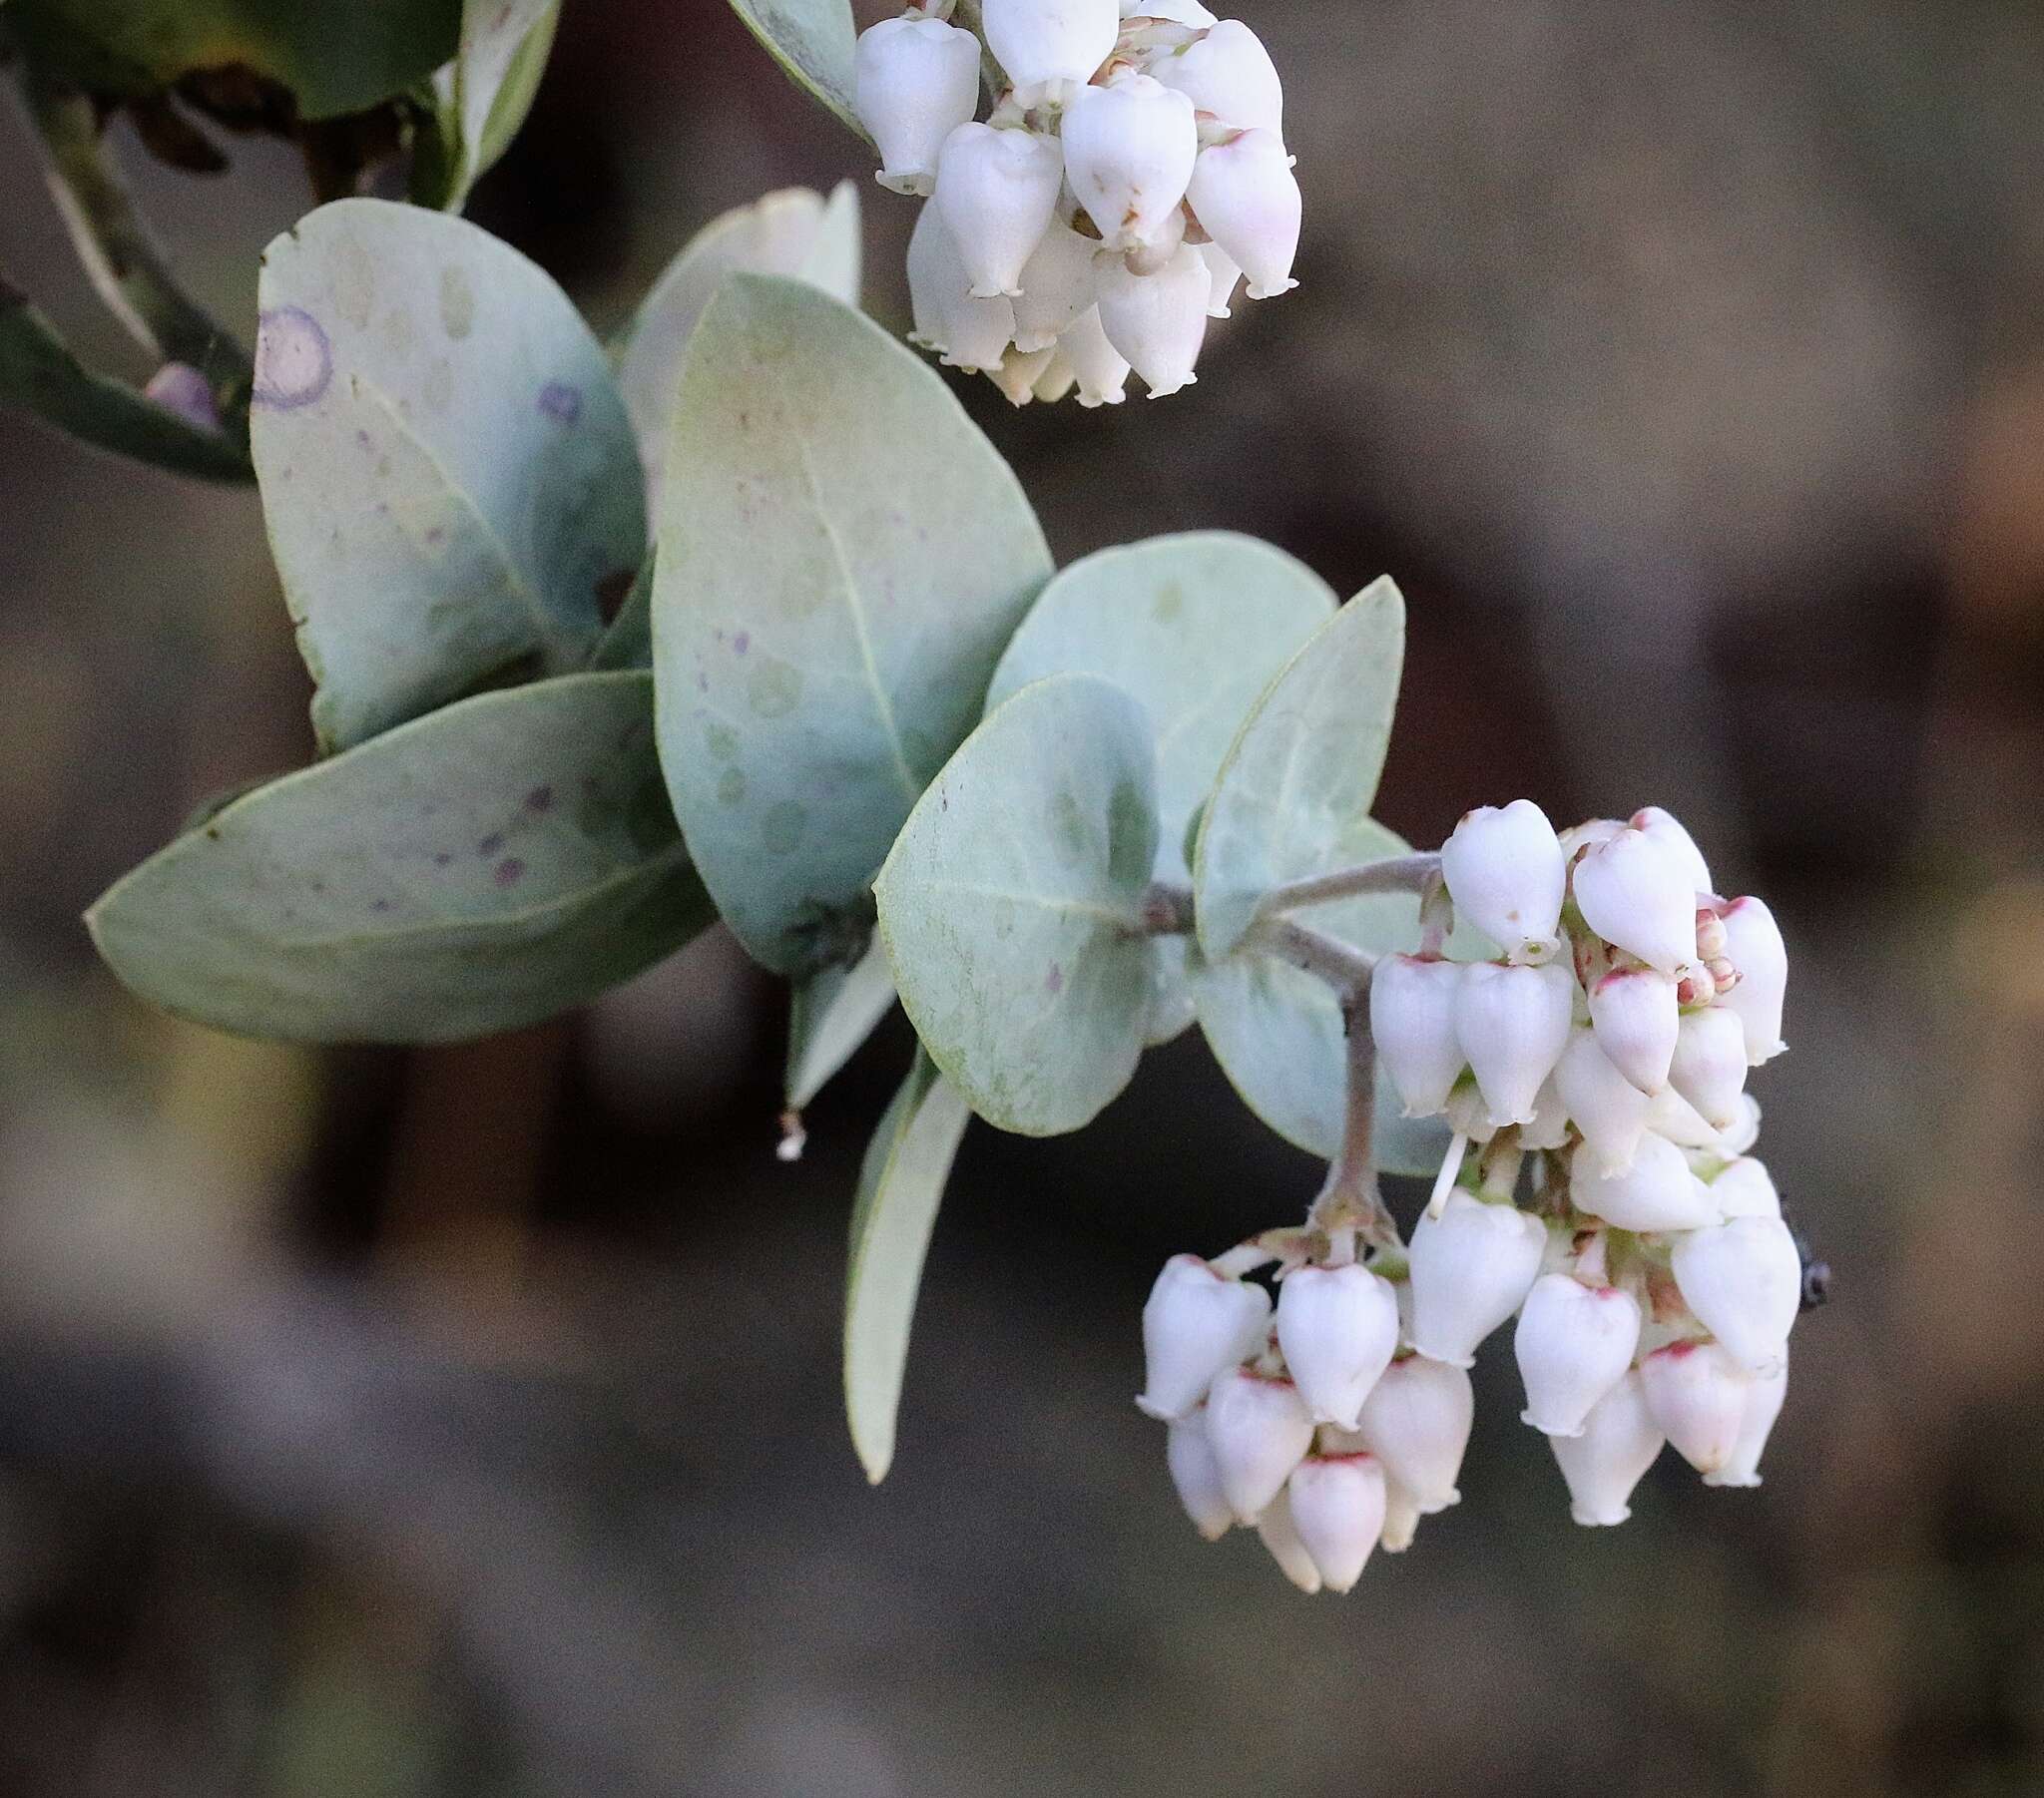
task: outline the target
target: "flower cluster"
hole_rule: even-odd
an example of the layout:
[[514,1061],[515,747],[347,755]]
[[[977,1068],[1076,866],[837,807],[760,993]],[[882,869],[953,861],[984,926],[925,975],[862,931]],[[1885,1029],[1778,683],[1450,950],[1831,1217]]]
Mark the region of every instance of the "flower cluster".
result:
[[982,0],[977,11],[994,105],[978,120],[982,39],[951,19],[971,17],[970,0],[929,0],[860,34],[855,57],[855,109],[881,154],[880,184],[924,199],[906,254],[915,340],[948,364],[987,372],[1016,405],[1077,391],[1081,405],[1119,404],[1132,367],[1155,398],[1190,384],[1210,318],[1227,318],[1239,283],[1256,299],[1288,290],[1302,204],[1282,137],[1282,84],[1264,46],[1247,24],[1218,18],[1197,0]]
[[[1702,855],[1680,823],[1658,808],[1557,833],[1537,806],[1523,800],[1463,817],[1424,889],[1420,951],[1381,957],[1368,977],[1367,1019],[1378,1059],[1410,1116],[1444,1115],[1454,1133],[1430,1201],[1405,1245],[1381,1205],[1358,1260],[1355,1229],[1317,1206],[1303,1228],[1273,1230],[1211,1261],[1183,1254],[1166,1265],[1145,1308],[1146,1412],[1170,1423],[1169,1467],[1187,1511],[1210,1541],[1237,1524],[1255,1526],[1285,1573],[1304,1589],[1348,1590],[1374,1548],[1405,1549],[1420,1518],[1451,1504],[1474,1413],[1468,1370],[1480,1342],[1513,1316],[1527,1423],[1548,1437],[1580,1525],[1623,1523],[1632,1490],[1667,1442],[1713,1486],[1751,1486],[1786,1392],[1788,1336],[1805,1297],[1802,1257],[1767,1168],[1752,1154],[1760,1114],[1744,1090],[1748,1070],[1779,1054],[1788,958],[1780,930],[1760,899],[1719,899]],[[1442,952],[1455,915],[1496,944],[1496,959],[1459,963]],[[1275,1261],[1278,1301],[1247,1275]]]

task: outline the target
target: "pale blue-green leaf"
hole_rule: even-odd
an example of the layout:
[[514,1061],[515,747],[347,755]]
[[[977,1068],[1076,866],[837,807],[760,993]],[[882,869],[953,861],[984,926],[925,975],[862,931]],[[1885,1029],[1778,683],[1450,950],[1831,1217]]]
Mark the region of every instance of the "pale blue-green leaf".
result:
[[949,1171],[970,1115],[961,1095],[940,1076],[927,1054],[919,1049],[909,1075],[885,1114],[865,1153],[851,1222],[843,1353],[847,1417],[854,1448],[869,1480],[877,1485],[889,1470],[895,1447],[897,1415],[914,1308],[926,1249]]
[[1227,753],[1202,816],[1195,856],[1194,881],[1200,940],[1209,961],[1219,961],[1240,941],[1262,896],[1277,883],[1337,868],[1343,834],[1366,818],[1380,775],[1401,674],[1404,630],[1403,601],[1387,576],[1370,584],[1316,633],[1268,686]]
[[588,666],[593,670],[651,669],[651,598],[657,554],[650,548],[618,609],[591,654]]
[[1120,1093],[1134,1071],[1151,1024],[1155,945],[1142,931],[1141,910],[1158,844],[1155,761],[1147,714],[1137,699],[1098,676],[1060,674],[1023,689],[982,723],[923,794],[888,855],[876,885],[880,924],[903,1003],[926,1048],[977,1113],[1002,1128],[1047,1135],[1080,1127]]
[[696,331],[684,368],[663,502],[653,608],[660,743],[676,808],[698,866],[732,929],[757,960],[790,976],[828,964],[867,915],[866,889],[913,803],[973,724],[996,660],[1051,568],[1041,531],[1013,475],[929,366],[878,326],[814,288],[792,280],[737,273],[723,285]]
[[856,35],[850,0],[732,0],[734,11],[789,76],[863,139],[866,135],[853,107],[853,58]]
[[518,252],[458,218],[369,199],[322,206],[268,247],[262,268],[253,448],[269,538],[316,693],[311,714],[323,747],[347,747],[522,665],[560,673],[582,666],[602,631],[601,593],[639,567],[646,546],[643,491],[628,419],[600,347],[552,279]]
[[1257,696],[1335,611],[1336,597],[1328,586],[1296,559],[1255,538],[1227,532],[1202,532],[1160,537],[1096,553],[1058,572],[1045,588],[1004,654],[989,686],[989,711],[1028,683],[1060,672],[1094,673],[1113,680],[1145,703],[1157,737],[1160,837],[1157,878],[1182,882],[1190,876],[1184,848],[1188,823],[1211,789],[1220,765]]
[[527,117],[544,72],[559,20],[560,0],[464,0],[460,48],[455,61],[454,98],[463,149],[461,197],[503,154]]
[[895,996],[890,968],[877,933],[854,963],[824,968],[795,984],[792,994],[785,1079],[785,1104],[789,1110],[800,1112],[857,1051],[893,1006]]
[[714,916],[670,815],[653,746],[651,676],[641,672],[578,674],[465,699],[229,803],[114,885],[86,918],[101,952],[124,983],[165,1010],[239,1034],[302,1041],[428,1042],[468,1037],[526,1024],[588,999],[681,946]]
[[689,340],[718,287],[734,271],[784,275],[804,280],[852,307],[858,304],[861,278],[860,215],[856,189],[843,181],[827,200],[805,188],[784,188],[720,216],[692,236],[647,293],[625,334],[618,358],[618,381],[633,422],[650,494],[658,501],[672,429],[679,379]]

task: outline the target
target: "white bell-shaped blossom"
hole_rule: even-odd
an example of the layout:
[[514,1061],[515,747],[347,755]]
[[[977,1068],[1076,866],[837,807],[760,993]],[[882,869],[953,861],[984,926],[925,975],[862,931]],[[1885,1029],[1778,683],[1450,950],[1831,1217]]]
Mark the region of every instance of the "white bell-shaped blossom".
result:
[[1221,246],[1210,239],[1198,246],[1203,259],[1208,263],[1211,279],[1208,309],[1210,318],[1227,318],[1232,316],[1232,298],[1243,277],[1243,270]]
[[1031,403],[1036,397],[1036,387],[1055,355],[1055,344],[1030,352],[1011,347],[1005,351],[998,366],[985,371],[1011,404],[1019,407]]
[[1573,891],[1578,909],[1591,930],[1606,941],[1669,975],[1696,961],[1696,895],[1683,857],[1674,849],[1629,826],[1587,852],[1573,869]]
[[1054,347],[1049,361],[1039,376],[1034,390],[1036,399],[1049,403],[1062,399],[1077,384],[1077,374],[1062,342]]
[[1727,1220],[1742,1217],[1782,1218],[1782,1206],[1778,1188],[1763,1161],[1750,1155],[1740,1155],[1724,1163],[1707,1181],[1712,1197]]
[[1385,1518],[1378,1546],[1386,1554],[1401,1554],[1412,1546],[1422,1513],[1410,1494],[1387,1476]]
[[1472,1365],[1475,1347],[1517,1309],[1540,1270],[1547,1234],[1539,1220],[1511,1205],[1486,1203],[1459,1188],[1450,1193],[1439,1217],[1423,1213],[1414,1232],[1409,1252],[1413,1344],[1420,1354],[1461,1369]]
[[1199,1404],[1218,1375],[1255,1352],[1266,1339],[1272,1302],[1263,1286],[1221,1273],[1198,1255],[1174,1255],[1159,1274],[1144,1308],[1142,1321],[1147,1385],[1136,1403],[1147,1415],[1167,1421],[1186,1416]]
[[1219,22],[1218,17],[1199,0],[1120,0],[1121,19],[1149,18],[1198,30],[1210,29]]
[[1155,241],[1185,199],[1199,151],[1198,132],[1191,101],[1147,75],[1126,73],[1101,86],[1088,86],[1074,96],[1062,119],[1065,173],[1074,194],[1110,249],[1127,249]]
[[1459,1042],[1487,1106],[1492,1123],[1499,1126],[1531,1121],[1540,1089],[1555,1068],[1568,1042],[1575,986],[1568,969],[1555,963],[1539,966],[1475,963],[1467,965],[1456,991],[1456,1025]]
[[1704,1485],[1715,1487],[1753,1488],[1763,1484],[1758,1465],[1783,1407],[1788,1387],[1788,1368],[1786,1363],[1774,1373],[1756,1377],[1748,1393],[1734,1450],[1724,1466],[1703,1476]]
[[1096,301],[1095,257],[1099,245],[1060,221],[1052,221],[1020,273],[1021,292],[1014,298],[1015,348],[1026,352],[1050,348]]
[[1291,1380],[1238,1367],[1223,1373],[1214,1383],[1207,1405],[1207,1431],[1224,1492],[1239,1522],[1251,1523],[1272,1503],[1311,1444],[1314,1426]]
[[1432,1514],[1459,1502],[1458,1479],[1474,1420],[1473,1388],[1466,1369],[1413,1353],[1393,1362],[1376,1382],[1362,1408],[1357,1434],[1383,1464],[1393,1484],[1407,1496],[1420,1514]]
[[1639,1369],[1629,1370],[1589,1412],[1580,1435],[1550,1437],[1550,1445],[1570,1494],[1572,1521],[1587,1527],[1622,1525],[1630,1516],[1629,1497],[1659,1454],[1666,1437],[1649,1410]]
[[1574,1029],[1553,1076],[1560,1102],[1582,1136],[1600,1173],[1617,1174],[1631,1166],[1646,1128],[1651,1100],[1610,1061],[1599,1037],[1592,1029]]
[[1722,1155],[1737,1156],[1746,1154],[1757,1142],[1761,1122],[1761,1109],[1750,1091],[1739,1099],[1735,1121],[1723,1130],[1716,1133],[1713,1144]]
[[934,202],[926,202],[921,209],[909,242],[906,261],[913,322],[913,340],[938,352],[945,363],[971,370],[999,368],[1015,327],[1012,301],[1000,296],[976,297],[969,294],[969,276],[947,225]]
[[1680,861],[1693,893],[1707,896],[1715,890],[1708,864],[1690,833],[1673,814],[1658,806],[1648,806],[1635,813],[1629,821],[1631,825],[1673,853]]
[[1201,1536],[1209,1542],[1220,1540],[1233,1526],[1236,1519],[1220,1481],[1220,1473],[1207,1432],[1204,1407],[1170,1424],[1167,1441],[1167,1466],[1182,1505]]
[[1224,126],[1239,130],[1264,129],[1281,141],[1283,100],[1282,81],[1265,46],[1250,27],[1235,19],[1221,20],[1194,42],[1156,59],[1150,69],[1157,79],[1187,96],[1194,108]]
[[1753,1377],[1717,1342],[1683,1340],[1651,1353],[1641,1363],[1640,1374],[1649,1414],[1673,1447],[1699,1472],[1707,1475],[1728,1468],[1737,1445]]
[[1455,1003],[1463,966],[1444,959],[1392,953],[1378,962],[1370,981],[1369,1004],[1370,1026],[1379,1062],[1398,1092],[1407,1118],[1440,1114],[1466,1062],[1455,1026]]
[[1555,1076],[1551,1073],[1536,1096],[1532,1118],[1518,1126],[1518,1144],[1521,1149],[1560,1149],[1569,1143],[1570,1119],[1567,1109],[1561,1098]]
[[1335,1455],[1312,1455],[1301,1461],[1289,1477],[1287,1496],[1291,1525],[1313,1561],[1325,1588],[1343,1594],[1352,1588],[1383,1532],[1386,1508],[1386,1482],[1383,1467],[1367,1452]]
[[1631,1366],[1641,1331],[1641,1309],[1632,1295],[1611,1286],[1589,1286],[1568,1273],[1549,1273],[1536,1280],[1525,1297],[1515,1334],[1514,1348],[1528,1403],[1521,1420],[1551,1436],[1580,1436],[1589,1411],[1617,1384]]
[[1060,348],[1072,366],[1078,389],[1079,403],[1084,407],[1123,403],[1130,363],[1107,338],[1097,305],[1084,312],[1060,338]]
[[1649,1129],[1688,1149],[1712,1149],[1721,1147],[1721,1132],[1713,1128],[1697,1112],[1693,1106],[1669,1085],[1651,1097],[1649,1111]]
[[1641,967],[1615,969],[1594,982],[1586,998],[1592,1025],[1608,1059],[1629,1082],[1651,1097],[1666,1085],[1676,1046],[1681,1019],[1676,980],[1661,970]]
[[1466,812],[1440,850],[1442,877],[1459,915],[1497,943],[1508,959],[1546,959],[1556,949],[1567,875],[1559,841],[1545,813],[1530,800],[1518,799],[1501,808],[1486,806]]
[[980,46],[974,35],[939,20],[912,14],[877,23],[859,35],[854,56],[854,109],[881,154],[880,184],[897,193],[928,196],[933,189],[939,151],[949,133],[975,116],[979,93]]
[[1467,1136],[1477,1145],[1488,1142],[1497,1132],[1498,1126],[1492,1123],[1487,1105],[1472,1077],[1458,1082],[1451,1092],[1443,1115],[1451,1130]]
[[1255,1527],[1261,1540],[1288,1580],[1309,1596],[1322,1588],[1319,1569],[1297,1530],[1286,1492],[1280,1491],[1257,1518]]
[[1802,1284],[1801,1260],[1789,1228],[1777,1217],[1747,1215],[1683,1234],[1672,1246],[1671,1263],[1676,1283],[1692,1312],[1744,1368],[1754,1373],[1771,1373],[1786,1361],[1788,1338],[1799,1312]]
[[982,0],[982,25],[989,49],[1013,85],[1017,102],[1025,107],[1063,98],[1068,88],[1087,83],[1113,53],[1121,27],[1118,0]]
[[1750,1064],[1759,1066],[1787,1049],[1781,1034],[1788,973],[1787,947],[1778,924],[1764,901],[1748,896],[1735,899],[1720,913],[1727,937],[1726,953],[1741,978],[1718,1002],[1736,1014],[1744,1027]]
[[1669,1083],[1715,1130],[1731,1127],[1737,1120],[1748,1067],[1745,1033],[1739,1018],[1720,1004],[1681,1017],[1676,1050],[1670,1066]]
[[1182,244],[1163,267],[1148,273],[1135,273],[1121,256],[1101,255],[1097,264],[1098,316],[1107,339],[1145,381],[1151,398],[1163,397],[1195,382],[1194,366],[1205,335],[1207,298],[1211,280],[1206,263],[1193,245]]
[[1399,1326],[1397,1300],[1389,1282],[1357,1262],[1338,1266],[1301,1265],[1280,1282],[1276,1320],[1278,1344],[1301,1399],[1313,1420],[1353,1431],[1364,1401],[1390,1362],[1397,1345]]
[[1570,1198],[1577,1209],[1625,1230],[1647,1232],[1693,1229],[1720,1222],[1721,1214],[1708,1186],[1693,1171],[1684,1152],[1665,1137],[1651,1130],[1641,1137],[1630,1165],[1615,1173],[1605,1174],[1587,1141],[1570,1158]]
[[1298,284],[1290,275],[1302,220],[1302,198],[1281,140],[1270,131],[1250,130],[1200,150],[1185,196],[1204,229],[1246,273],[1250,299],[1278,296]]
[[1022,270],[1053,220],[1063,172],[1058,139],[1024,128],[1000,128],[980,122],[955,127],[941,146],[933,197],[968,274],[970,292],[976,297],[1018,295]]

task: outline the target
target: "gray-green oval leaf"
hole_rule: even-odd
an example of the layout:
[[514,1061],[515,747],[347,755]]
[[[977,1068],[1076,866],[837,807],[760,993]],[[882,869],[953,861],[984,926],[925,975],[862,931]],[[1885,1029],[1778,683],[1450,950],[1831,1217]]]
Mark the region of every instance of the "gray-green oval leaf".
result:
[[861,276],[860,213],[855,189],[845,181],[827,199],[801,187],[779,190],[720,216],[692,237],[649,290],[627,331],[618,364],[618,383],[634,425],[650,494],[659,495],[673,423],[679,376],[691,336],[720,284],[733,272],[775,274],[802,279],[850,306],[858,304]]
[[1278,883],[1343,866],[1342,842],[1367,816],[1379,780],[1401,674],[1404,630],[1403,601],[1394,583],[1383,576],[1352,599],[1301,648],[1259,699],[1223,762],[1202,817],[1195,856],[1194,883],[1201,946],[1209,962],[1218,962],[1240,942],[1264,893]]
[[938,1072],[926,1053],[918,1050],[911,1072],[885,1114],[865,1153],[851,1225],[844,1326],[843,1367],[848,1422],[855,1450],[870,1482],[877,1484],[887,1473],[894,1453],[897,1416],[912,1320],[926,1250],[949,1171],[970,1115],[962,1097]]
[[894,1005],[895,994],[885,949],[876,933],[860,957],[848,965],[825,967],[796,984],[791,999],[785,1079],[786,1108],[799,1113],[858,1050]]
[[792,976],[826,965],[866,915],[868,884],[916,799],[972,725],[998,656],[1051,568],[1041,531],[1014,477],[930,367],[876,325],[812,287],[790,280],[738,273],[721,288],[696,331],[684,366],[662,507],[653,612],[660,745],[677,814],[726,921],[758,961]]
[[[1248,945],[1210,964],[1194,943],[1189,946],[1190,983],[1199,1020],[1217,1060],[1251,1109],[1273,1129],[1306,1151],[1331,1158],[1340,1142],[1345,1106],[1346,1059],[1340,1010],[1325,981]],[[1299,920],[1370,953],[1417,947],[1418,901],[1410,894],[1368,895],[1298,912]],[[1447,1130],[1439,1119],[1405,1120],[1390,1082],[1379,1080],[1373,1144],[1378,1166],[1388,1172],[1433,1172],[1447,1143]],[[1407,845],[1385,827],[1364,818],[1346,831],[1327,866],[1348,865],[1406,853]]]
[[436,73],[433,84],[440,114],[437,179],[430,203],[450,211],[459,211],[476,181],[498,161],[530,113],[559,22],[560,0],[463,0],[459,47],[452,62]]
[[809,92],[862,138],[866,135],[853,107],[853,60],[856,35],[850,0],[732,0],[734,11],[795,83]]
[[1047,1135],[1081,1127],[1122,1091],[1136,1067],[1152,1017],[1154,942],[1142,932],[1141,908],[1157,849],[1155,758],[1148,717],[1140,703],[1116,685],[1092,675],[1061,674],[1023,689],[983,722],[928,788],[903,827],[876,884],[880,925],[903,1003],[931,1057],[981,1116],[1002,1128]]
[[653,745],[651,675],[630,672],[579,674],[464,700],[233,801],[116,883],[86,918],[103,956],[127,985],[165,1010],[239,1034],[301,1041],[434,1042],[522,1026],[588,999],[682,945],[713,916],[668,809]]
[[603,629],[601,598],[637,570],[645,549],[644,495],[629,423],[600,347],[552,279],[518,252],[458,218],[379,201],[347,200],[318,209],[270,245],[263,262],[252,443],[269,538],[316,693],[311,712],[322,746],[342,749],[524,665],[559,674],[582,665]]

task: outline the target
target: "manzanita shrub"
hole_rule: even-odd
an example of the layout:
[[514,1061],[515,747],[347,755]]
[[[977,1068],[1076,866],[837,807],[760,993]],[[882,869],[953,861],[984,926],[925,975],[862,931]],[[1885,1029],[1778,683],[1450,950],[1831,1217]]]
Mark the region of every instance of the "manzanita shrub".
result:
[[[1203,1535],[1254,1526],[1298,1585],[1339,1590],[1458,1495],[1475,1347],[1512,1316],[1529,1423],[1550,1438],[1578,1522],[1611,1525],[1665,1442],[1716,1485],[1751,1485],[1782,1400],[1805,1268],[1755,1143],[1747,1071],[1779,1053],[1788,956],[1764,904],[1719,896],[1697,844],[1658,807],[1557,832],[1530,800],[1471,811],[1439,849],[1416,852],[1369,815],[1391,736],[1404,645],[1403,599],[1382,577],[1348,599],[1273,545],[1219,531],[1107,547],[1059,571],[1015,477],[930,366],[858,311],[857,206],[844,191],[778,193],[716,222],[680,254],[617,342],[603,346],[544,272],[453,213],[353,198],[318,207],[267,250],[247,383],[249,457],[314,696],[318,761],[212,808],[98,901],[87,923],[115,973],[153,1004],[223,1030],[297,1041],[429,1043],[528,1025],[627,980],[719,921],[791,991],[782,1153],[800,1152],[800,1112],[900,1000],[919,1046],[868,1147],[852,1209],[842,1351],[851,1439],[871,1479],[888,1471],[921,1260],[968,1120],[1039,1136],[1087,1127],[1127,1086],[1144,1052],[1197,1024],[1252,1114],[1330,1166],[1303,1219],[1166,1266],[1144,1312],[1145,1411],[1167,1423],[1170,1474]],[[742,12],[842,115],[854,116],[849,12],[792,4]],[[1156,59],[1221,26],[1101,0],[1057,0],[1057,28]],[[442,76],[456,185],[487,160],[500,111],[457,73]],[[1050,0],[986,0],[974,17],[990,46],[1028,44]],[[1430,1176],[1433,1194],[1408,1239],[1382,1200],[1380,1174]],[[544,10],[473,64],[512,95]]]

